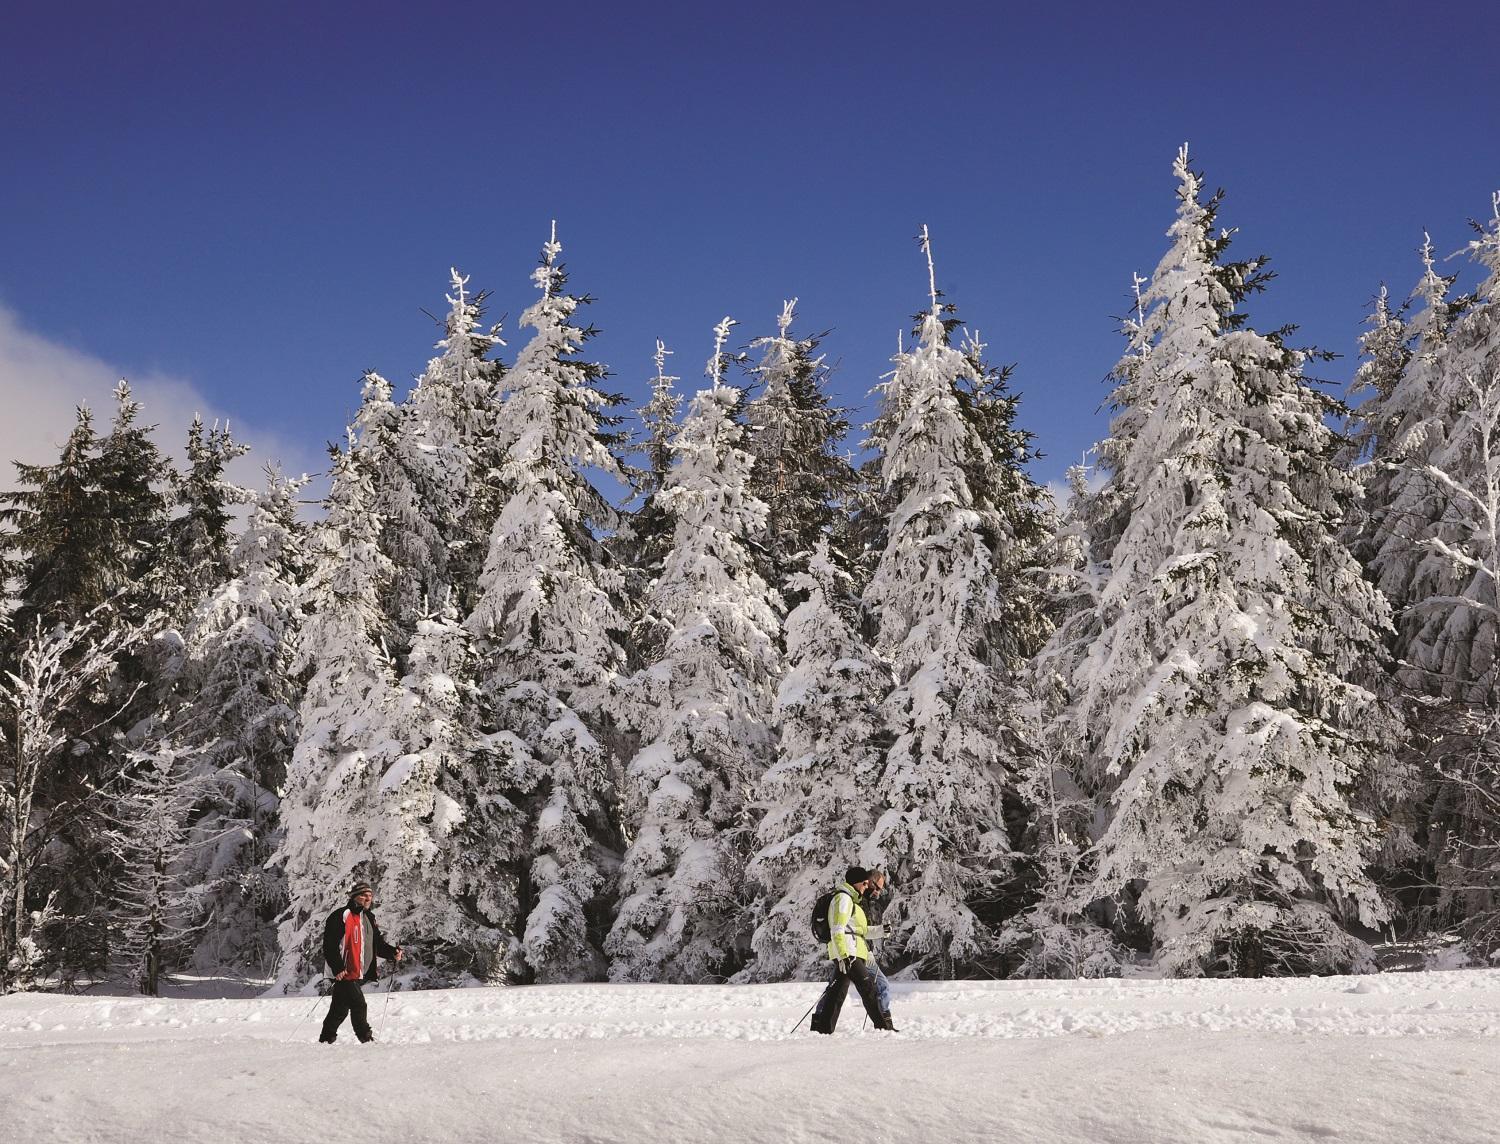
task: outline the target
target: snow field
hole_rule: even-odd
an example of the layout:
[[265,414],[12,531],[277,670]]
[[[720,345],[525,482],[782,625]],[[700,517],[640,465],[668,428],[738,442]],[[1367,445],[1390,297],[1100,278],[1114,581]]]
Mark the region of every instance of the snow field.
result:
[[346,1029],[332,1048],[315,1043],[325,999],[206,1000],[20,995],[0,999],[0,1103],[5,1141],[411,1141],[668,1141],[939,1140],[1221,1144],[1249,1140],[1490,1142],[1500,1099],[1500,970],[1376,977],[1262,980],[896,983],[896,1036],[865,1030],[853,997],[834,1038],[790,1028],[819,992],[817,985],[717,986],[577,985],[385,993],[367,989],[377,1044],[360,1046]]

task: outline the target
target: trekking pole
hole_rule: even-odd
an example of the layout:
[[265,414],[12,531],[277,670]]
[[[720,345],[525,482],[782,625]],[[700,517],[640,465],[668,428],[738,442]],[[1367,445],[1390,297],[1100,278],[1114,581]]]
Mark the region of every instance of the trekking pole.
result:
[[787,1035],[794,1033],[813,1011],[822,999],[821,995],[799,1019],[797,1023],[789,1030]]
[[[320,1005],[324,997],[320,995],[314,997],[313,1005],[305,1012],[303,1016],[294,1027],[291,1033],[287,1039],[288,1042],[294,1040],[301,1027]],[[325,979],[319,978],[318,983],[320,984]]]
[[387,984],[387,988],[380,1022],[380,1038],[384,1039],[387,1029],[387,1018],[389,1006],[390,996],[395,980],[397,963],[392,961]]
[[812,1006],[807,1010],[793,1027],[789,1030],[787,1035],[793,1034],[802,1023],[822,1002],[826,996],[831,985],[830,983],[814,1002]]

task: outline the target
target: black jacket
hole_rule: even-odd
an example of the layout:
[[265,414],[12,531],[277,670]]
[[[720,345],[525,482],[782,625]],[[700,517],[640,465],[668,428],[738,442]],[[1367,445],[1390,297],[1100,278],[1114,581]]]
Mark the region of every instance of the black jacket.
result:
[[[354,907],[346,905],[335,910],[329,916],[324,927],[323,950],[324,956],[335,977],[345,969],[343,950],[345,931],[344,913]],[[363,910],[363,915],[370,923],[373,940],[372,946],[373,954],[368,971],[362,980],[371,983],[378,979],[378,964],[381,957],[394,958],[397,950],[384,940],[372,910]]]

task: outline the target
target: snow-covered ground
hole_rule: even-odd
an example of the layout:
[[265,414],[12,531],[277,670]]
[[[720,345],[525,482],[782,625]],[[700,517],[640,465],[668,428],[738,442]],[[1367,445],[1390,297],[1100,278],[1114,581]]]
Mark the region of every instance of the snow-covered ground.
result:
[[331,1048],[314,1041],[326,1002],[309,998],[169,999],[43,995],[0,997],[0,1141],[37,1141],[500,1141],[894,1142],[911,1141],[1077,1142],[1085,1144],[1312,1140],[1489,1143],[1500,1133],[1500,969],[1342,978],[1225,981],[951,982],[896,985],[896,1036],[865,1029],[853,995],[838,1034],[830,1039],[790,1029],[818,993],[818,986],[562,986],[450,991],[368,992],[378,1043],[360,1046],[346,1030]]

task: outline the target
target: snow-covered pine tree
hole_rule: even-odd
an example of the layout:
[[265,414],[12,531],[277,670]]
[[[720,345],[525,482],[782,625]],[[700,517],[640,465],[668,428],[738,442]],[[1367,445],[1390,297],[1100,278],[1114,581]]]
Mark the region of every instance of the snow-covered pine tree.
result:
[[189,775],[207,794],[192,821],[187,855],[191,881],[207,886],[196,901],[201,928],[194,959],[202,967],[229,967],[244,972],[267,972],[273,964],[276,946],[274,922],[287,903],[284,875],[266,867],[281,842],[278,798],[298,736],[302,682],[294,670],[301,619],[300,588],[306,569],[305,528],[297,521],[297,497],[307,478],[288,480],[268,468],[266,488],[254,496],[246,525],[229,554],[229,579],[200,603],[183,628],[185,659],[165,721],[172,735],[192,754]]
[[1025,978],[1087,977],[1115,975],[1126,955],[1109,932],[1089,911],[1087,892],[1093,877],[1092,833],[1096,803],[1076,777],[1084,772],[1078,732],[1069,720],[1072,678],[1099,635],[1103,619],[1101,599],[1108,563],[1101,557],[1118,538],[1118,496],[1105,497],[1089,488],[1091,469],[1083,462],[1067,470],[1070,496],[1041,562],[1055,628],[1031,666],[1030,688],[1035,697],[1028,737],[1036,746],[1022,770],[1018,786],[1022,800],[1033,810],[1022,848],[1031,879],[1030,904],[1004,926],[999,944],[1013,976]]
[[1425,528],[1408,526],[1408,534],[1422,551],[1409,582],[1409,622],[1403,625],[1402,661],[1410,665],[1408,681],[1423,690],[1472,706],[1491,701],[1496,693],[1489,678],[1497,650],[1492,618],[1483,610],[1454,605],[1457,600],[1475,595],[1477,569],[1454,553],[1474,549],[1476,531],[1482,534],[1485,524],[1476,524],[1476,498],[1482,501],[1490,476],[1483,450],[1489,439],[1471,423],[1478,399],[1486,395],[1494,373],[1500,370],[1500,202],[1497,198],[1494,217],[1470,248],[1487,273],[1484,283],[1445,331],[1442,344],[1427,371],[1431,378],[1429,417],[1424,424],[1426,448],[1411,455],[1408,476],[1412,484],[1425,484],[1438,511]]
[[884,808],[862,852],[892,872],[896,890],[886,916],[888,951],[944,976],[990,957],[1003,889],[1014,869],[1004,812],[1014,808],[1014,780],[1023,750],[1018,716],[1026,701],[1019,673],[1047,629],[1035,583],[1023,574],[1042,538],[1041,494],[1021,469],[1029,453],[1029,435],[1012,427],[1016,399],[1005,392],[1006,374],[984,365],[977,340],[956,349],[949,341],[957,320],[939,299],[925,227],[921,242],[928,259],[931,308],[922,315],[915,346],[902,356],[881,397],[890,429],[883,442],[882,477],[893,507],[885,548],[863,599],[878,623],[876,650],[892,664],[896,687],[885,702],[885,717],[893,738],[876,796]]
[[[504,776],[493,771],[496,753],[485,748],[473,724],[476,708],[471,672],[470,638],[451,603],[443,603],[418,620],[408,656],[408,671],[395,695],[390,725],[399,755],[381,777],[371,831],[372,866],[382,883],[380,919],[385,930],[401,936],[410,959],[428,966],[435,980],[501,980],[514,966],[514,856],[524,837],[523,813],[495,789]],[[469,852],[469,840],[486,842],[494,850]]]
[[190,824],[209,792],[207,780],[192,764],[191,752],[159,744],[153,750],[132,752],[129,768],[108,812],[109,834],[120,867],[112,886],[110,913],[110,960],[118,971],[145,995],[157,996],[167,970],[187,957],[192,939],[203,923],[199,899],[215,890],[215,878],[201,879],[189,875],[199,867],[191,852],[197,847],[214,845],[215,837],[194,837]]
[[115,388],[116,411],[109,434],[100,439],[97,470],[100,489],[105,497],[112,527],[109,545],[115,566],[117,605],[121,618],[129,622],[161,609],[165,601],[150,572],[159,563],[168,538],[169,491],[179,478],[157,447],[152,436],[155,427],[138,423],[142,406],[134,397],[127,382],[122,379]]
[[[1363,397],[1364,405],[1352,407],[1346,431],[1345,461],[1351,465],[1368,464],[1375,457],[1387,458],[1392,454],[1391,439],[1400,432],[1399,413],[1385,408],[1412,357],[1413,336],[1408,332],[1407,317],[1410,301],[1392,309],[1387,286],[1382,282],[1373,301],[1366,331],[1359,338],[1361,360],[1348,390],[1351,398]],[[1364,488],[1370,501],[1383,504],[1381,481],[1388,476],[1389,465],[1371,466],[1364,474]],[[1363,512],[1355,514],[1345,531],[1351,551],[1363,563],[1366,557],[1361,547]],[[1379,418],[1363,416],[1379,411],[1384,415]]]
[[141,408],[124,380],[115,388],[116,412],[109,434],[99,437],[88,408],[78,408],[75,424],[56,465],[16,464],[22,488],[3,496],[8,506],[0,511],[0,540],[11,554],[20,581],[14,630],[30,632],[38,615],[50,622],[75,622],[108,601],[117,619],[130,620],[150,611],[153,602],[142,585],[162,543],[167,525],[164,486],[173,474],[150,438],[151,428],[136,424]]
[[[1449,296],[1456,277],[1436,274],[1431,238],[1425,235],[1421,252],[1424,271],[1409,301],[1417,310],[1408,322],[1389,316],[1382,325],[1378,310],[1375,324],[1362,347],[1367,358],[1355,382],[1374,391],[1355,413],[1354,438],[1366,449],[1365,492],[1360,511],[1351,515],[1350,548],[1361,558],[1395,611],[1397,631],[1393,652],[1402,661],[1422,619],[1410,609],[1414,602],[1432,595],[1450,595],[1457,586],[1442,561],[1432,559],[1423,539],[1437,528],[1445,513],[1446,496],[1423,472],[1428,458],[1441,448],[1454,411],[1444,407],[1443,380],[1445,350],[1450,328],[1470,299]],[[1421,686],[1421,680],[1406,679],[1407,685]]]
[[[10,551],[17,582],[16,609],[11,617],[13,637],[2,666],[8,672],[24,676],[27,656],[36,656],[45,639],[87,626],[90,642],[103,638],[103,630],[122,625],[118,609],[104,607],[115,602],[131,571],[130,556],[121,545],[97,434],[90,411],[82,406],[56,465],[16,465],[21,488],[7,494],[0,515],[0,541]],[[107,746],[95,735],[38,772],[26,795],[27,818],[47,825],[38,836],[25,829],[16,845],[29,845],[44,837],[18,881],[30,896],[16,917],[27,918],[45,902],[50,913],[75,923],[101,895],[101,880],[110,862],[98,843],[102,833],[90,792],[110,774]],[[81,738],[109,712],[120,714],[108,704],[117,665],[112,657],[109,670],[44,714],[63,739]],[[68,950],[51,950],[52,965],[69,975],[84,966],[102,971],[105,957],[102,918],[95,916],[89,924],[70,924],[65,931],[74,941]],[[110,733],[120,725],[111,720]]]
[[[666,357],[673,353],[658,338],[653,359],[656,369],[651,381],[652,398],[638,411],[644,433],[636,448],[646,463],[626,470],[641,506],[621,519],[619,529],[606,543],[627,576],[630,596],[638,600],[659,572],[672,543],[673,521],[659,500],[672,464],[671,442],[675,435],[682,401],[674,386],[681,378],[666,374]],[[638,634],[643,638],[630,640],[628,650],[637,655],[655,644],[650,633],[651,617],[639,616],[648,628]]]
[[876,399],[876,415],[861,427],[866,435],[860,445],[868,455],[858,467],[847,518],[840,526],[846,537],[844,546],[853,563],[856,590],[862,594],[885,551],[889,538],[888,529],[898,501],[885,482],[883,457],[888,440],[905,415],[904,395],[896,386],[905,376],[904,367],[908,357],[904,331],[898,333],[896,353],[891,357],[892,371],[881,378],[872,391]]
[[374,371],[367,371],[361,380],[361,405],[355,420],[352,445],[361,471],[367,475],[371,492],[370,510],[379,521],[379,546],[390,568],[383,580],[381,604],[383,619],[377,633],[396,662],[403,660],[407,642],[428,599],[448,591],[448,551],[438,525],[439,507],[423,487],[427,462],[409,439],[416,424],[394,403],[392,383]]
[[1426,481],[1442,508],[1442,515],[1412,537],[1428,554],[1416,566],[1419,594],[1412,600],[1404,633],[1405,683],[1425,696],[1413,704],[1416,737],[1432,786],[1427,825],[1428,849],[1438,890],[1432,922],[1460,924],[1482,956],[1500,947],[1500,766],[1500,542],[1500,282],[1500,196],[1493,199],[1493,217],[1470,248],[1488,274],[1467,308],[1446,330],[1442,352],[1431,370],[1437,379],[1431,411],[1430,447],[1423,451],[1420,464],[1408,458],[1406,474],[1412,482]]
[[166,548],[151,570],[170,620],[178,625],[212,592],[219,588],[230,576],[230,515],[232,506],[247,503],[251,495],[230,483],[224,474],[228,464],[249,451],[249,447],[234,441],[227,427],[216,424],[206,429],[200,416],[190,424],[186,446],[187,469],[173,482],[172,501],[178,513],[169,524]]
[[486,353],[501,341],[496,330],[481,333],[483,295],[467,294],[468,279],[453,271],[440,353],[432,359],[401,406],[392,405],[390,384],[372,373],[367,380],[367,395],[359,429],[360,447],[367,452],[381,516],[386,522],[381,541],[394,567],[386,608],[390,618],[393,653],[401,662],[419,618],[448,598],[472,604],[499,498],[495,486],[508,432],[498,415],[500,363],[485,359]]
[[[64,861],[71,852],[62,840],[88,793],[58,797],[58,791],[74,791],[77,783],[69,771],[67,746],[73,740],[78,711],[88,693],[104,690],[122,654],[143,637],[143,628],[115,622],[106,604],[73,621],[46,623],[37,615],[11,651],[10,661],[0,679],[0,814],[0,993],[31,987],[37,972],[59,972],[67,980],[80,962],[65,933],[50,932],[76,893]],[[111,721],[106,711],[100,727]]]
[[18,638],[34,629],[37,616],[45,616],[48,623],[74,622],[111,597],[120,584],[111,559],[109,507],[99,489],[98,458],[99,441],[90,409],[80,406],[71,432],[55,465],[16,464],[20,487],[4,496],[7,506],[0,510],[0,541],[7,549],[17,584],[17,608],[11,618]]
[[[407,422],[403,438],[403,452],[447,550],[447,582],[452,590],[452,603],[463,615],[474,606],[492,531],[505,495],[499,473],[513,432],[500,415],[504,399],[502,362],[487,355],[503,344],[499,324],[484,327],[485,292],[468,293],[469,278],[452,269],[443,337],[435,344],[440,353],[431,359],[402,409]],[[432,592],[423,609],[440,606],[441,592]]]
[[776,761],[759,779],[754,802],[762,817],[756,829],[757,850],[747,869],[758,891],[752,961],[741,976],[758,981],[812,978],[825,967],[825,951],[808,941],[808,919],[817,897],[840,881],[847,866],[863,860],[860,848],[874,824],[875,808],[871,796],[882,767],[885,730],[880,705],[890,687],[889,673],[858,634],[859,617],[848,574],[830,558],[826,539],[818,539],[804,571],[792,575],[788,586],[803,599],[786,620],[786,672],[778,689],[772,720],[780,727]]
[[1486,958],[1500,947],[1500,431],[1500,342],[1497,338],[1488,371],[1469,375],[1471,400],[1448,433],[1444,449],[1434,455],[1427,474],[1450,494],[1452,508],[1447,520],[1466,536],[1452,545],[1437,537],[1428,539],[1432,550],[1464,573],[1465,581],[1457,595],[1417,602],[1435,634],[1429,649],[1436,663],[1452,668],[1436,684],[1452,698],[1435,709],[1423,743],[1435,779],[1429,827],[1430,851],[1439,892],[1433,915],[1465,930],[1475,953]]
[[605,369],[578,356],[594,330],[575,325],[576,310],[590,299],[568,294],[555,227],[532,279],[542,297],[521,315],[520,325],[535,331],[508,375],[503,417],[512,436],[500,479],[508,495],[491,536],[477,603],[465,626],[479,638],[486,722],[521,741],[515,757],[535,760],[530,786],[509,792],[527,797],[529,815],[526,868],[520,883],[524,954],[530,977],[544,982],[603,976],[604,964],[592,907],[605,883],[604,855],[619,848],[610,720],[618,676],[625,666],[624,637],[630,626],[623,599],[624,582],[597,535],[616,526],[616,511],[594,483],[594,473],[622,481],[614,409],[622,399],[600,388]]
[[843,520],[857,480],[850,462],[837,451],[849,427],[841,411],[831,406],[824,388],[827,372],[823,357],[817,354],[820,337],[797,339],[790,332],[795,316],[796,298],[784,303],[776,335],[751,342],[751,348],[761,350],[761,359],[751,369],[762,390],[746,407],[747,447],[755,458],[750,491],[769,507],[762,553],[763,576],[792,605],[798,600],[787,590],[790,578],[805,568],[819,539],[839,546],[832,556],[843,565],[850,561],[841,548],[847,539],[837,527]]
[[709,364],[710,385],[696,395],[673,444],[677,462],[660,497],[674,521],[674,543],[646,604],[668,627],[662,649],[636,678],[648,717],[642,745],[626,769],[625,794],[628,847],[621,872],[619,909],[606,945],[612,980],[694,982],[735,972],[746,955],[750,930],[744,871],[755,842],[748,796],[767,764],[773,747],[769,724],[772,690],[779,674],[779,599],[757,572],[750,548],[763,531],[766,508],[747,488],[754,461],[745,447],[739,416],[743,394],[723,382],[726,357],[723,349],[733,322],[727,317],[716,328],[715,353]]
[[[78,494],[73,502],[47,494],[30,503],[11,501],[22,513],[17,537],[41,541],[29,554],[28,586],[40,589],[32,599],[23,594],[19,618],[22,624],[74,622],[91,615],[97,623],[133,629],[157,618],[164,601],[150,571],[163,552],[168,526],[166,492],[176,476],[153,442],[152,427],[139,423],[141,406],[123,380],[114,391],[116,409],[109,433],[98,439],[81,416],[73,446],[84,445],[71,459],[72,472],[49,491]],[[56,872],[57,906],[70,945],[62,954],[65,972],[104,970],[107,957],[107,919],[103,909],[116,868],[100,817],[105,804],[90,792],[109,785],[126,768],[126,750],[141,742],[160,690],[161,659],[135,643],[121,652],[106,685],[83,693],[66,717],[73,740],[65,766],[52,769],[51,789],[41,794],[41,804],[51,808],[54,832],[47,859]],[[48,561],[63,557],[62,594],[49,582]],[[78,546],[91,540],[98,546],[85,553]]]
[[388,727],[394,682],[392,666],[379,638],[386,621],[380,604],[392,569],[378,542],[382,523],[373,510],[374,490],[352,435],[347,449],[332,449],[332,477],[325,519],[315,533],[310,553],[310,577],[303,594],[304,620],[300,653],[293,671],[308,674],[297,742],[288,769],[281,809],[284,837],[273,863],[285,872],[289,903],[278,928],[282,958],[277,981],[284,988],[293,988],[322,972],[322,919],[356,876],[372,877],[372,797],[395,749]]
[[[1439,492],[1422,474],[1412,480],[1413,467],[1440,445],[1446,428],[1434,419],[1434,388],[1447,330],[1456,311],[1447,298],[1455,277],[1441,277],[1435,271],[1431,240],[1425,236],[1421,253],[1424,272],[1413,294],[1393,311],[1384,285],[1376,297],[1368,329],[1361,338],[1361,362],[1350,388],[1351,396],[1366,394],[1363,404],[1349,414],[1344,463],[1353,466],[1361,481],[1361,498],[1344,523],[1343,537],[1353,556],[1386,591],[1397,626],[1388,641],[1399,663],[1419,618],[1410,611],[1414,574],[1423,564],[1422,535],[1443,512]],[[1409,732],[1401,748],[1399,783],[1371,784],[1362,801],[1374,810],[1384,838],[1371,870],[1390,898],[1420,912],[1432,899],[1427,887],[1433,885],[1431,847],[1424,845],[1434,796],[1440,785],[1427,753],[1428,744],[1448,737],[1442,705],[1422,696],[1423,682],[1383,661],[1371,661],[1355,679],[1398,706]],[[1396,768],[1376,773],[1376,779],[1398,777]],[[1414,918],[1392,918],[1402,928]],[[1414,304],[1420,307],[1414,322],[1408,320]]]
[[1336,406],[1302,381],[1304,355],[1285,346],[1281,334],[1256,334],[1235,307],[1267,280],[1262,261],[1225,262],[1231,232],[1216,227],[1219,198],[1200,202],[1201,177],[1189,169],[1185,147],[1175,160],[1179,205],[1170,245],[1144,297],[1144,317],[1113,397],[1131,432],[1100,447],[1105,473],[1130,492],[1129,520],[1112,553],[1101,635],[1072,680],[1073,720],[1091,757],[1086,776],[1101,783],[1113,814],[1098,844],[1094,897],[1125,899],[1151,932],[1153,949],[1166,972],[1177,974],[1329,971],[1365,965],[1368,951],[1344,926],[1383,921],[1386,910],[1365,869],[1374,825],[1352,802],[1352,792],[1391,752],[1390,720],[1372,695],[1348,679],[1365,662],[1379,656],[1389,614],[1383,598],[1363,578],[1336,533],[1357,492],[1354,477],[1334,464],[1339,442],[1325,422]]

